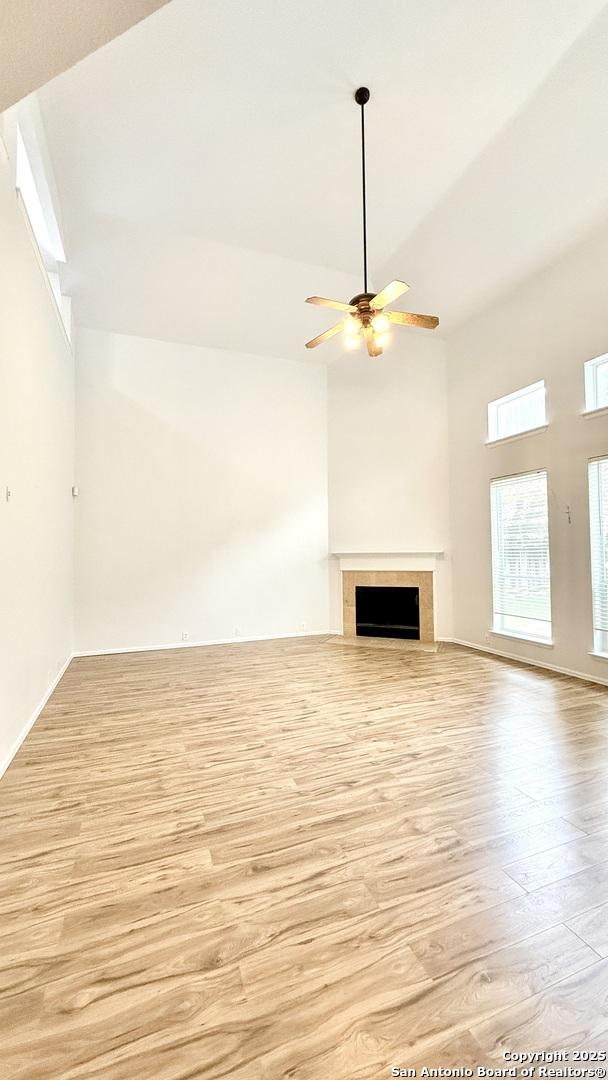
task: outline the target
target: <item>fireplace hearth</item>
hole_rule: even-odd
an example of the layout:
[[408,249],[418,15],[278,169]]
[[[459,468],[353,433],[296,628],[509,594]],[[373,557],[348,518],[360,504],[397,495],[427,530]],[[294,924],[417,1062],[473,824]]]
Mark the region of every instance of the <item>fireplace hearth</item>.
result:
[[399,638],[420,640],[420,620],[419,591],[418,587],[400,586],[368,586],[356,585],[355,590],[356,636]]

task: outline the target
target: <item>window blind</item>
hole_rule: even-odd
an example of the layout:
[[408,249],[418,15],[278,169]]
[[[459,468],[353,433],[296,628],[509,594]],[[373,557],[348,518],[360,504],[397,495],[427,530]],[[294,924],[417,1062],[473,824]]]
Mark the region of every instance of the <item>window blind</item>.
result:
[[548,517],[547,477],[545,470],[493,480],[491,486],[492,576],[493,580],[493,629],[543,640],[551,639],[551,607]]
[[592,597],[594,641],[594,648],[596,652],[608,654],[608,457],[589,462],[590,537],[591,543]]

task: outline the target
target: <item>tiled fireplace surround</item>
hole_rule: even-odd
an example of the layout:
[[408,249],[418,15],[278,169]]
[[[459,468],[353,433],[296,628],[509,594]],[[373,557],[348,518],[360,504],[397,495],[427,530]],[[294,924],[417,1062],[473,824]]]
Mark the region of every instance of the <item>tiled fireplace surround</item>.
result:
[[355,586],[398,586],[419,587],[420,636],[420,642],[434,642],[433,591],[433,571],[388,570],[382,571],[358,570],[342,570],[342,591],[343,635],[349,637],[356,637],[355,598]]

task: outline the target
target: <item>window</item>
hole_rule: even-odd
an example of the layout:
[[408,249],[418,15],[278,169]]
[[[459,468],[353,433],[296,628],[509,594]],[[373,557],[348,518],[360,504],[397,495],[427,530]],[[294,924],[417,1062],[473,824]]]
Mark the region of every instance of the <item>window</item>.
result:
[[16,186],[19,192],[60,314],[68,337],[71,338],[71,307],[70,298],[63,295],[60,288],[59,266],[66,261],[58,222],[44,164],[44,157],[31,125],[28,124],[28,146],[19,123],[16,129]]
[[545,383],[541,380],[492,402],[488,406],[488,441],[494,441],[532,430],[546,424]]
[[492,574],[493,580],[493,627],[495,631],[549,643],[552,634],[551,614],[547,479],[546,471],[538,471],[491,481]]
[[585,406],[587,411],[608,407],[608,353],[585,363],[584,367],[585,379]]
[[590,522],[594,649],[596,653],[608,655],[608,457],[589,462],[589,482]]

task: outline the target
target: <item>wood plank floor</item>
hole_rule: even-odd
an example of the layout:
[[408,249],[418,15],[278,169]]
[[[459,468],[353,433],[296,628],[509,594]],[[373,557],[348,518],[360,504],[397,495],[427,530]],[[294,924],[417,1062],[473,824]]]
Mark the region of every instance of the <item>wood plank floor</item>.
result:
[[608,1050],[608,693],[601,688],[451,647],[432,653],[338,647],[323,638],[75,659],[0,785],[0,1076],[8,1078],[230,1078],[234,1080],[385,1079],[393,1067],[504,1065],[504,1050]]

